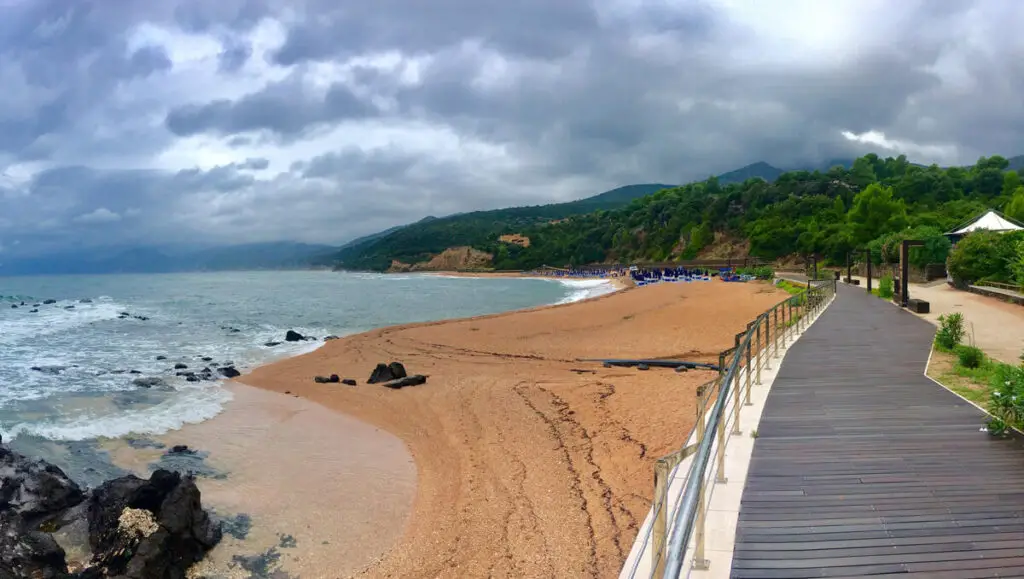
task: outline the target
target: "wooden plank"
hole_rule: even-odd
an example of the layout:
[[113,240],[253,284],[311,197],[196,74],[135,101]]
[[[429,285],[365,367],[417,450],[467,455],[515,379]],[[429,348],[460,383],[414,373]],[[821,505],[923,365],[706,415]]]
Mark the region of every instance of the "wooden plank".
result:
[[1024,438],[995,439],[980,431],[983,413],[923,376],[935,327],[858,289],[840,285],[837,300],[788,352],[764,408],[742,498],[732,568],[732,577],[818,577],[908,575],[956,578],[1024,575]]

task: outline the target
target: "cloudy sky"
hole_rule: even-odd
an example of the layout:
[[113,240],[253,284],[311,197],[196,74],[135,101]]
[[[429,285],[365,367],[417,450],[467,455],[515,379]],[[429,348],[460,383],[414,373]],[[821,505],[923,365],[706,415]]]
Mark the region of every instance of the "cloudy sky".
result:
[[903,153],[920,162],[966,163],[982,154],[1024,154],[1024,38],[1017,30],[1024,17],[1021,0],[442,0],[0,0],[0,255],[27,255],[65,247],[192,242],[233,243],[288,239],[332,244],[430,214],[575,199],[628,183],[685,182],[762,160],[784,167],[868,151]]

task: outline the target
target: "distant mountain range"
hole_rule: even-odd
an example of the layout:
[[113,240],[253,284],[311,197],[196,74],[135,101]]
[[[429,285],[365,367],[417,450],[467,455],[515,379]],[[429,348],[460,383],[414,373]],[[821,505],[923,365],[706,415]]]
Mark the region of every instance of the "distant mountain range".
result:
[[304,269],[336,252],[337,247],[291,242],[271,242],[186,250],[172,247],[166,248],[147,247],[91,249],[57,253],[29,258],[5,260],[0,255],[0,275],[98,274],[117,273],[158,273],[196,271],[283,269]]

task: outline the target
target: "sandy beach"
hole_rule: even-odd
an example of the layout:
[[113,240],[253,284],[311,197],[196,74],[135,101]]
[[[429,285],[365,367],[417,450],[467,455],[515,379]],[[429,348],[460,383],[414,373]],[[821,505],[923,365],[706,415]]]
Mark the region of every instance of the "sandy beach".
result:
[[[387,432],[361,431],[334,437],[319,436],[295,452],[304,454],[309,444],[343,448],[363,443],[360,437],[392,434],[403,441],[416,462],[415,498],[407,518],[391,516],[357,522],[362,528],[380,527],[371,549],[383,554],[353,574],[363,577],[615,577],[650,504],[653,460],[680,446],[694,424],[694,387],[712,377],[711,373],[609,368],[576,358],[607,357],[655,357],[711,361],[753,317],[785,297],[783,293],[764,283],[732,284],[713,282],[660,285],[623,291],[584,302],[460,320],[385,328],[334,341],[311,353],[264,366],[239,379],[247,385],[312,401]],[[375,475],[360,485],[362,463],[343,479],[324,479],[315,457],[300,466],[304,493],[316,492],[316,485],[337,490],[335,503],[321,501],[311,513],[300,500],[293,502],[294,520],[306,515],[338,526],[337,540],[350,543],[366,540],[364,535],[345,538],[347,501],[364,503],[362,513],[390,512],[374,504],[395,502],[395,493],[375,493]],[[426,385],[397,390],[364,384],[375,363],[402,361],[410,372],[430,375]],[[360,381],[358,386],[313,383],[313,376],[333,373]],[[346,576],[353,567],[322,561],[327,568],[303,576]],[[298,551],[288,566],[307,571],[319,563]]]

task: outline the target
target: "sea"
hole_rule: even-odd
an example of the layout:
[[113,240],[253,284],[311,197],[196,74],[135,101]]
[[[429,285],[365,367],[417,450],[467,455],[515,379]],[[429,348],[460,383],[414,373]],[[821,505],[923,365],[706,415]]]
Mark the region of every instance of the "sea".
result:
[[[253,367],[320,347],[328,335],[341,337],[388,325],[481,315],[541,305],[573,302],[613,291],[605,281],[532,278],[477,278],[419,274],[379,274],[318,271],[270,271],[78,276],[0,277],[0,437],[16,449],[41,455],[70,469],[83,484],[97,484],[105,473],[70,462],[66,456],[99,439],[160,434],[215,417],[232,398],[219,379],[219,367],[232,366],[242,372]],[[206,370],[213,380],[189,381],[187,373]],[[289,329],[311,339],[295,342],[284,341]],[[156,379],[150,387],[139,386],[140,379]]]

